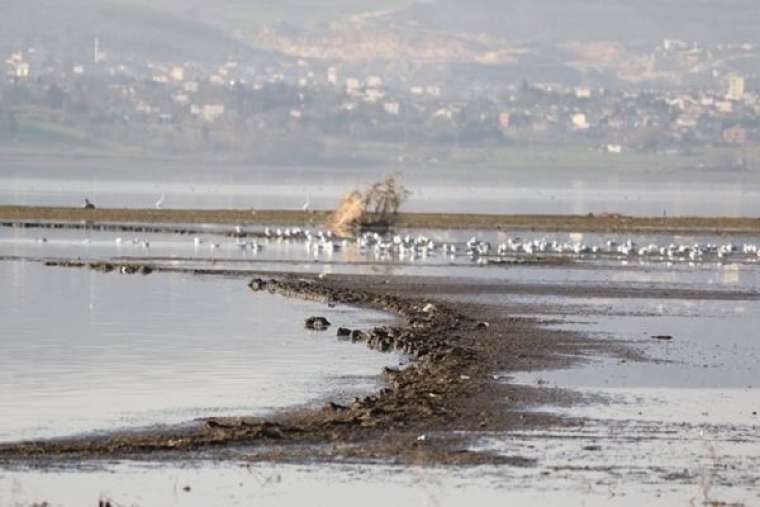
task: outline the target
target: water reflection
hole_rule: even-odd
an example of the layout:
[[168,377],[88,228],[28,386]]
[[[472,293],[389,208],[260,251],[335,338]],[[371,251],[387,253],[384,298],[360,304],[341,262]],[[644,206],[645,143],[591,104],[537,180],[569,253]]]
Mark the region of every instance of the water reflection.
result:
[[376,376],[383,366],[399,364],[399,355],[383,355],[360,346],[338,342],[332,333],[306,332],[302,320],[311,315],[324,315],[336,325],[357,328],[389,321],[385,314],[284,299],[265,293],[251,293],[244,279],[203,278],[177,274],[155,274],[148,277],[97,273],[92,271],[49,268],[33,262],[1,262],[0,267],[0,318],[3,328],[0,352],[0,440],[45,437],[128,426],[181,422],[203,416],[259,414],[333,394],[337,395],[376,388]]

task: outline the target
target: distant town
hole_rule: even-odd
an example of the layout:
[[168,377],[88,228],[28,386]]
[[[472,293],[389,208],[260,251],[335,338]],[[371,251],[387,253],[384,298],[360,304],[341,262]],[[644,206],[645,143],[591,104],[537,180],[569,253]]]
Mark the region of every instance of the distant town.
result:
[[[101,149],[138,155],[205,156],[246,162],[285,163],[321,162],[330,163],[387,162],[385,146],[396,146],[392,153],[394,163],[434,162],[441,152],[434,147],[569,146],[614,157],[632,153],[687,154],[692,150],[706,147],[719,150],[718,169],[758,169],[756,146],[760,145],[760,96],[757,75],[730,68],[725,62],[760,58],[760,48],[748,43],[707,47],[672,39],[634,55],[590,58],[617,70],[618,82],[604,87],[591,78],[588,83],[521,79],[504,80],[494,76],[463,78],[450,66],[437,73],[435,64],[417,65],[318,57],[313,47],[304,57],[270,40],[274,50],[252,58],[225,58],[213,63],[186,61],[142,61],[110,51],[106,40],[94,39],[88,52],[63,57],[46,47],[20,47],[3,57],[4,77],[0,86],[0,148],[13,149],[34,146],[72,151]],[[502,61],[507,55],[489,53],[491,59]],[[433,147],[420,156],[420,147]]]

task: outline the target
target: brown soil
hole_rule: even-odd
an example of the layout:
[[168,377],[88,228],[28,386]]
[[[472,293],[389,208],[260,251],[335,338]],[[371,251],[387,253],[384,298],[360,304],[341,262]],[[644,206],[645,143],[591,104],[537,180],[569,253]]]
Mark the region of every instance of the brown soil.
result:
[[[543,230],[581,232],[632,232],[729,233],[760,233],[760,218],[702,217],[634,217],[615,214],[585,215],[501,215],[477,214],[410,213],[400,213],[397,227],[453,229],[480,229]],[[50,207],[0,206],[0,221],[7,225],[36,221],[67,222],[85,221],[95,223],[111,222],[240,224],[261,224],[284,223],[315,227],[328,223],[331,211],[255,210],[178,210],[130,209],[95,209]]]
[[[332,303],[376,308],[395,313],[403,324],[352,332],[351,339],[381,351],[402,350],[414,360],[407,368],[384,371],[386,386],[375,394],[343,404],[332,402],[320,407],[304,407],[288,410],[269,418],[210,419],[183,426],[93,436],[0,445],[0,463],[56,462],[106,458],[183,459],[203,453],[222,459],[231,452],[239,460],[241,449],[250,460],[299,461],[385,461],[399,463],[468,464],[499,463],[527,466],[532,462],[519,456],[503,456],[469,449],[475,437],[485,433],[538,427],[550,424],[579,424],[583,423],[520,409],[538,403],[570,403],[574,396],[565,391],[515,386],[502,381],[495,375],[513,371],[566,366],[572,357],[610,346],[565,332],[542,329],[533,320],[509,317],[498,306],[452,303],[430,295],[439,293],[439,282],[431,280],[346,276],[335,276],[325,280],[281,274],[275,279],[253,279],[251,289]],[[72,262],[70,266],[133,274],[148,274],[159,267]]]

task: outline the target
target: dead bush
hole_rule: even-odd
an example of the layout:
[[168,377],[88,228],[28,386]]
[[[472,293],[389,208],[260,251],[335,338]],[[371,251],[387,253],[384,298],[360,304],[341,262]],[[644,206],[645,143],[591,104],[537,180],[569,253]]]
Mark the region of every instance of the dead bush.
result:
[[374,183],[365,191],[354,190],[343,195],[336,210],[332,213],[328,226],[332,231],[341,236],[347,236],[364,229],[386,229],[397,223],[399,210],[410,194],[409,190],[400,183],[395,176],[390,176],[381,181]]

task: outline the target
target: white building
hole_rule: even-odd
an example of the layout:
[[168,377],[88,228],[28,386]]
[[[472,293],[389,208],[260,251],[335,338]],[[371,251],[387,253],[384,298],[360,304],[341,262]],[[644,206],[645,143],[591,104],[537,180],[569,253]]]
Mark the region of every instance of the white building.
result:
[[426,93],[431,96],[436,97],[440,97],[442,92],[440,86],[434,85],[430,85],[426,87]]
[[385,97],[385,92],[381,90],[373,88],[365,90],[365,101],[369,103],[375,103],[381,100]]
[[572,116],[572,124],[574,128],[580,130],[584,130],[590,128],[590,124],[588,122],[586,115],[582,113],[577,113]]
[[433,113],[433,118],[441,118],[445,119],[450,120],[453,118],[453,114],[454,114],[452,110],[447,108],[441,108]]
[[393,116],[398,116],[400,113],[400,103],[398,102],[385,102],[383,106],[386,113]]
[[335,86],[338,82],[338,72],[337,68],[333,67],[329,67],[327,71],[327,81]]
[[29,76],[30,72],[30,66],[28,62],[26,62],[22,53],[18,52],[19,53],[14,53],[5,61],[8,65],[8,70],[7,72],[10,77],[21,78],[25,78]]
[[345,82],[345,86],[346,90],[348,93],[352,93],[358,91],[361,87],[361,83],[359,79],[355,78],[347,78]]
[[735,73],[732,73],[727,76],[727,89],[726,98],[730,100],[739,101],[743,99],[745,94],[745,80],[743,76]]
[[209,122],[213,122],[225,114],[225,106],[222,104],[206,104],[200,108],[198,114],[204,121]]
[[169,75],[173,80],[178,81],[182,81],[184,80],[185,72],[183,67],[179,66],[175,66],[170,70]]
[[20,78],[25,78],[29,77],[30,71],[30,67],[29,63],[25,62],[20,62],[15,65],[15,77]]

